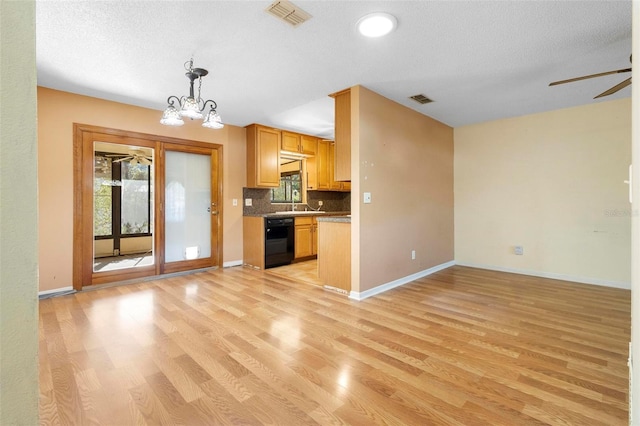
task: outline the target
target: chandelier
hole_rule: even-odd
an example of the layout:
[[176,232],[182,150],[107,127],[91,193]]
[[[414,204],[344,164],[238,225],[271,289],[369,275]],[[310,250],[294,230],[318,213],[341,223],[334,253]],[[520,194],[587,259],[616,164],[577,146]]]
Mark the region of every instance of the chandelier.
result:
[[[169,96],[167,100],[168,105],[162,116],[160,123],[164,125],[175,126],[180,126],[184,125],[183,116],[192,119],[204,119],[202,126],[207,128],[220,129],[224,127],[220,115],[216,112],[217,105],[215,101],[211,100],[204,101],[201,97],[201,92],[202,78],[208,74],[207,69],[197,68],[193,68],[193,58],[189,61],[185,62],[184,66],[187,71],[185,74],[190,81],[190,89],[189,96],[183,96],[179,98],[176,96]],[[196,98],[194,94],[194,81],[198,79],[198,91]],[[208,104],[210,104],[210,109],[206,114],[206,118],[204,111]]]

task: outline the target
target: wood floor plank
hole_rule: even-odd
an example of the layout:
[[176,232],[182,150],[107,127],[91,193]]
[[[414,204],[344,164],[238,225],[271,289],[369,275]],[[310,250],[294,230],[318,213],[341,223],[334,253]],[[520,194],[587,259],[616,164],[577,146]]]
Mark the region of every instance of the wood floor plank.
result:
[[628,419],[628,342],[630,338],[630,291],[454,266],[358,303],[340,294],[323,290],[309,281],[311,266],[300,263],[275,271],[238,267],[207,271],[121,286],[108,286],[40,301],[38,336],[40,348],[40,416],[42,425],[72,424],[121,425],[137,424],[234,425],[286,424],[295,425],[625,425]]

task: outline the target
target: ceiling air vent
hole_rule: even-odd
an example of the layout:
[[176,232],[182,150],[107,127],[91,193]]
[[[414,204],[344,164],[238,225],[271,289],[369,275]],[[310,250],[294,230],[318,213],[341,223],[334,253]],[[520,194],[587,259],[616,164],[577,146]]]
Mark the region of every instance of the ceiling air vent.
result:
[[282,20],[295,27],[305,22],[312,17],[311,15],[292,3],[286,0],[275,0],[265,11],[281,20]]
[[433,102],[434,101],[422,94],[418,94],[416,95],[410,96],[410,98],[417,102],[421,104],[425,104]]

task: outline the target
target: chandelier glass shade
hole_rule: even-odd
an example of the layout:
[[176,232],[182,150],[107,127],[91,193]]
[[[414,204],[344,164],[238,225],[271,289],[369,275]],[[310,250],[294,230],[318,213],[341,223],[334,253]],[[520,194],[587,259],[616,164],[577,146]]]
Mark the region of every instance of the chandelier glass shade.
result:
[[[183,117],[191,119],[204,119],[202,126],[207,128],[220,129],[224,127],[220,116],[216,110],[217,106],[216,102],[210,99],[205,101],[201,98],[201,92],[202,78],[208,74],[207,70],[200,68],[193,68],[193,59],[185,63],[186,75],[190,82],[190,89],[189,96],[178,97],[173,95],[168,97],[167,101],[168,105],[163,114],[160,123],[164,125],[175,126],[182,126],[184,123]],[[196,97],[194,93],[194,83],[197,79],[199,83]],[[206,105],[210,105],[210,110],[205,113]]]
[[202,125],[203,127],[215,129],[220,129],[224,127],[224,125],[222,122],[220,115],[213,109],[211,109],[208,113]]
[[178,110],[171,104],[167,108],[164,112],[160,123],[164,125],[175,126],[183,126],[184,122]]

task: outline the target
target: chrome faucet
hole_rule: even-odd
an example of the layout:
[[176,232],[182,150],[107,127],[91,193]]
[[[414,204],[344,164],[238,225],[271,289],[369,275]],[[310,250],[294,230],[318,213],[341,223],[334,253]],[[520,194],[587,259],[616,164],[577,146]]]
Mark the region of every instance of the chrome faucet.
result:
[[295,201],[295,197],[300,194],[299,193],[296,189],[292,190],[292,203],[291,210],[292,212],[296,210]]

